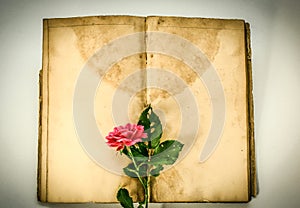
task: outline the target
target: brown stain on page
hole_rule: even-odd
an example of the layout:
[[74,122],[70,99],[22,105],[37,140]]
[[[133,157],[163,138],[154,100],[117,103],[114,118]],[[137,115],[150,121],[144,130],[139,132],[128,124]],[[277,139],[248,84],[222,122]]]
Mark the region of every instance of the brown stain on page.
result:
[[[178,200],[178,198],[174,198],[174,196],[178,197],[178,195],[182,195],[184,191],[184,180],[174,166],[166,171],[161,173],[157,178],[153,178],[153,180],[151,184],[153,186],[152,191],[152,195],[151,200],[155,202],[156,201],[173,202]],[[157,188],[157,184],[159,181],[159,185],[160,189]]]

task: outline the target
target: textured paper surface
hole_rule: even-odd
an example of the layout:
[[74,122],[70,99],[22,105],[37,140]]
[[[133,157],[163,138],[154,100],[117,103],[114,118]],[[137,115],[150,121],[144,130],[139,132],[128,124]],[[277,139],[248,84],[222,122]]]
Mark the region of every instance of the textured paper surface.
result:
[[[210,158],[204,163],[199,163],[199,154],[205,141],[203,140],[210,129],[211,115],[210,97],[201,79],[192,73],[190,69],[178,60],[173,60],[167,56],[155,55],[151,58],[149,58],[147,67],[151,68],[156,67],[169,69],[184,79],[192,90],[199,104],[201,123],[197,139],[187,156],[171,170],[167,171],[155,180],[152,197],[154,201],[166,201],[170,202],[177,201],[248,201],[248,175],[247,171],[248,165],[246,161],[248,156],[247,129],[247,116],[246,111],[247,101],[245,98],[246,94],[245,46],[244,21],[221,21],[197,19],[181,19],[180,21],[176,18],[152,17],[147,20],[148,26],[148,30],[161,31],[179,35],[192,42],[200,48],[205,53],[216,69],[221,79],[225,94],[226,106],[226,119],[221,140],[216,150]],[[154,97],[150,102],[161,104],[164,99],[161,95],[156,101]],[[169,120],[170,129],[176,126],[176,120]],[[169,104],[164,104],[166,109],[173,105]]]
[[[75,85],[78,75],[90,56],[92,56],[97,50],[110,41],[124,35],[144,30],[144,18],[114,17],[116,18],[84,18],[45,20],[44,61],[43,73],[42,116],[43,120],[42,127],[40,158],[42,167],[40,165],[41,179],[40,193],[42,201],[59,202],[116,202],[115,198],[118,187],[125,185],[135,196],[138,184],[136,180],[115,175],[100,167],[90,159],[81,146],[77,137],[73,121],[72,103]],[[115,65],[106,76],[98,93],[95,99],[95,103],[100,106],[96,111],[98,115],[102,115],[102,120],[98,121],[100,128],[107,132],[113,127],[113,122],[110,115],[107,115],[104,109],[109,105],[111,93],[119,82],[114,76],[122,77],[117,71],[119,65]],[[136,69],[136,63],[143,64],[139,56],[123,60],[121,64],[126,65],[126,70]],[[99,76],[95,70],[95,76]],[[101,98],[104,102],[99,101]],[[137,111],[141,111],[140,107]]]
[[[115,174],[96,163],[85,150],[80,143],[73,116],[73,99],[78,78],[82,70],[97,51],[120,37],[140,32],[160,32],[179,36],[201,50],[215,70],[221,81],[225,98],[225,122],[219,142],[212,154],[204,162],[200,162],[200,154],[204,147],[212,124],[213,106],[212,98],[204,81],[193,71],[193,67],[168,54],[152,52],[132,54],[119,60],[103,74],[98,65],[89,65],[91,74],[101,79],[94,97],[94,113],[97,126],[104,136],[117,124],[111,112],[116,90],[124,96],[124,101],[135,90],[125,84],[128,76],[137,74],[131,82],[142,89],[130,99],[128,106],[117,105],[121,112],[123,107],[128,108],[128,118],[130,122],[136,122],[141,111],[146,104],[150,104],[161,113],[164,126],[164,132],[162,140],[171,138],[190,142],[190,147],[176,165],[162,173],[159,177],[152,179],[151,202],[207,202],[248,201],[251,193],[250,188],[252,181],[250,175],[251,164],[250,159],[250,138],[249,123],[251,115],[249,113],[249,84],[246,57],[246,37],[244,20],[223,20],[192,18],[107,16],[109,17],[93,17],[44,20],[43,70],[41,74],[41,93],[39,159],[39,195],[41,201],[56,202],[116,202],[116,192],[120,186],[126,187],[135,200],[140,200],[144,195],[137,180]],[[179,137],[182,118],[181,103],[175,98],[184,95],[186,88],[192,93],[198,108],[199,127],[194,141]],[[146,49],[165,47],[159,41],[153,40],[150,33],[134,44]],[[162,89],[149,87],[158,83],[166,83],[161,86],[171,90],[174,94]],[[169,81],[159,73],[172,75]],[[168,44],[167,48],[172,50],[172,46]],[[184,88],[181,83],[185,83]]]

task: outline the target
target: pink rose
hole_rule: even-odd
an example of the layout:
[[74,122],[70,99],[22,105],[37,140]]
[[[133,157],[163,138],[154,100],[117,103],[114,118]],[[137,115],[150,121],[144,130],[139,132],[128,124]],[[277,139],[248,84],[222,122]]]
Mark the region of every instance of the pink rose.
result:
[[115,127],[113,131],[109,133],[106,137],[106,143],[111,147],[117,147],[117,151],[124,149],[124,146],[131,146],[137,143],[142,141],[142,138],[147,138],[147,133],[144,133],[144,126],[140,125],[132,124],[129,123],[124,126],[121,126]]

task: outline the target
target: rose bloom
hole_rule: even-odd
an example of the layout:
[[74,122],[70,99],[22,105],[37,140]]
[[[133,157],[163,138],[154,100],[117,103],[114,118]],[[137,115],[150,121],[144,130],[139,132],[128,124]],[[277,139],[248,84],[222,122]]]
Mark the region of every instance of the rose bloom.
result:
[[117,147],[117,151],[124,149],[125,146],[131,146],[137,143],[142,141],[142,138],[147,138],[147,133],[144,133],[144,126],[135,124],[131,124],[129,123],[124,126],[119,126],[114,128],[113,132],[109,132],[108,136],[105,137],[107,141],[105,142],[111,147]]

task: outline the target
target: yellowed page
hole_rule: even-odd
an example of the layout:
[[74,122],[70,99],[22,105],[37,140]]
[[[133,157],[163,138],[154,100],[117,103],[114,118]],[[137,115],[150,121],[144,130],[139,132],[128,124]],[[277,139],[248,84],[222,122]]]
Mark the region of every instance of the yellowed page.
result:
[[[247,85],[246,78],[245,49],[245,34],[244,21],[236,20],[221,20],[193,18],[161,17],[147,17],[148,46],[147,69],[157,71],[169,77],[168,81],[154,75],[147,77],[148,84],[165,82],[169,93],[165,93],[160,87],[148,90],[148,103],[152,104],[154,109],[160,109],[164,112],[165,124],[163,139],[175,138],[186,144],[182,152],[183,156],[175,166],[164,172],[153,181],[152,196],[152,201],[161,202],[245,201],[249,201],[248,148]],[[210,146],[216,146],[210,149],[205,144],[215,139],[209,134],[215,124],[221,126],[217,140]],[[186,128],[198,121],[198,128],[195,137],[186,138],[196,126],[180,135],[181,128]],[[189,108],[193,108],[193,102],[199,108],[184,121],[189,123],[180,123]],[[214,91],[219,84],[220,92]],[[184,84],[178,84],[181,78]],[[162,33],[159,39],[158,32]]]
[[[44,20],[44,45],[42,83],[42,107],[41,112],[42,126],[40,140],[40,160],[39,167],[40,171],[39,188],[40,200],[50,202],[116,202],[116,192],[120,186],[127,187],[135,201],[141,194],[137,192],[139,185],[136,180],[119,174],[101,164],[101,156],[105,156],[104,151],[110,151],[92,143],[90,139],[97,141],[93,134],[86,133],[93,124],[101,136],[99,143],[104,144],[104,137],[116,125],[112,111],[118,111],[111,108],[116,88],[131,73],[139,72],[135,79],[136,84],[142,88],[145,84],[143,80],[145,80],[143,71],[145,56],[142,52],[143,41],[136,41],[134,46],[138,49],[137,53],[130,53],[118,60],[110,50],[116,50],[108,44],[119,39],[117,38],[144,31],[144,18],[115,16],[113,17],[93,17]],[[144,104],[144,92],[134,92],[133,97],[128,105],[124,105],[124,111],[136,112],[130,114],[129,120],[136,120]],[[88,73],[89,80],[82,80],[83,72]],[[124,94],[131,92],[132,89],[123,88]],[[108,60],[112,61],[107,65],[100,65]],[[111,150],[111,154],[115,157],[115,152]],[[94,91],[90,96],[90,88]],[[93,89],[90,84],[96,84]],[[111,49],[102,51],[106,47]],[[92,107],[87,110],[87,105]],[[92,114],[86,116],[86,112]],[[79,121],[81,115],[83,119]]]

